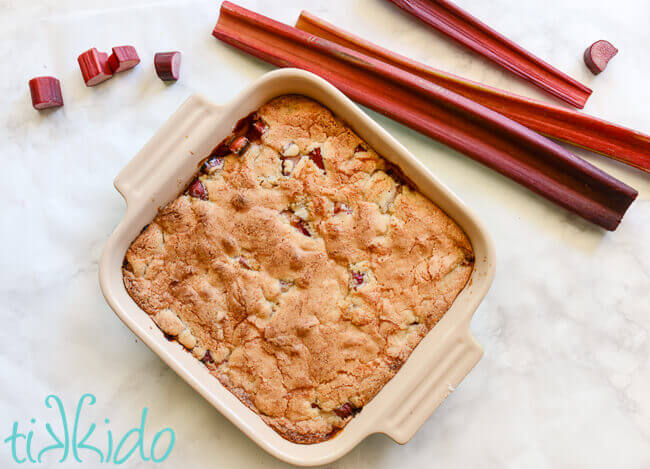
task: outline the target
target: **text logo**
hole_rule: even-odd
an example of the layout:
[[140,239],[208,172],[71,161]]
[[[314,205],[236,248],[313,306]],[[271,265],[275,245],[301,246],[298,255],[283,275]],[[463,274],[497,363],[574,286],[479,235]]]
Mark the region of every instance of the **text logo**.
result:
[[[44,427],[50,444],[38,447],[32,442],[39,429],[34,418],[30,420],[31,428],[25,433],[17,421],[13,423],[11,433],[3,441],[9,448],[13,461],[19,464],[28,462],[34,464],[41,463],[45,460],[62,463],[69,460],[81,463],[85,461],[121,465],[131,458],[139,458],[144,461],[163,462],[170,456],[175,443],[175,432],[170,428],[165,428],[155,433],[149,444],[145,444],[145,431],[148,408],[143,408],[139,426],[131,429],[120,438],[115,438],[110,429],[106,428],[106,435],[102,437],[97,429],[97,425],[93,423],[81,429],[80,418],[85,406],[92,406],[97,402],[93,394],[85,394],[79,399],[73,419],[70,419],[60,398],[55,395],[49,395],[45,400],[46,407],[57,411],[58,425],[46,421]],[[104,422],[107,426],[111,421],[105,418]]]

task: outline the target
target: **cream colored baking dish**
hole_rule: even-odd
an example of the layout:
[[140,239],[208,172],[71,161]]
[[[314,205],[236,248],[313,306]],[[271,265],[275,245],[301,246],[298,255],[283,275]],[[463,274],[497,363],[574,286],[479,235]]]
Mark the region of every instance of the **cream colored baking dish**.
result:
[[[191,96],[120,173],[113,184],[127,202],[126,215],[110,237],[103,252],[99,268],[99,280],[105,298],[120,319],[176,372],[217,409],[266,451],[280,459],[293,464],[308,466],[327,464],[343,456],[371,433],[384,433],[400,444],[407,442],[481,358],[483,350],[470,334],[469,325],[472,315],[489,289],[495,270],[495,253],[493,244],[484,227],[474,214],[407,150],[333,86],[315,75],[294,68],[267,73],[226,105],[219,106],[198,95]],[[145,225],[153,219],[158,209],[176,197],[196,172],[198,163],[209,154],[212,148],[229,134],[237,121],[273,98],[286,94],[302,94],[318,101],[340,117],[380,154],[400,167],[419,189],[455,220],[468,235],[475,253],[475,268],[467,285],[442,319],[417,347],[398,373],[334,439],[313,445],[299,445],[283,439],[214,378],[203,365],[177,343],[168,341],[144,311],[130,298],[123,284],[121,268],[126,250]]]

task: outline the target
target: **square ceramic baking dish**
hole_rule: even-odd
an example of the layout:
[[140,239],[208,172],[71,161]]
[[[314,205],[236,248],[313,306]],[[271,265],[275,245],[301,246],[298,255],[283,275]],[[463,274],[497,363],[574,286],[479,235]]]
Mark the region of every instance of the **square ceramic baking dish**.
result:
[[[107,242],[99,267],[99,280],[105,298],[120,319],[149,347],[200,394],[261,447],[278,458],[292,464],[307,466],[327,464],[343,456],[371,433],[384,433],[400,444],[407,442],[481,358],[483,350],[470,334],[469,326],[472,315],[487,292],[495,273],[495,251],[491,240],[482,224],[459,199],[407,150],[333,86],[315,75],[295,69],[286,69],[268,73],[254,83],[228,104],[219,106],[198,95],[191,96],[120,173],[113,184],[127,202],[126,214]],[[420,343],[396,375],[334,439],[313,445],[299,445],[283,439],[214,378],[203,365],[177,343],[168,341],[146,313],[130,298],[123,284],[121,269],[126,250],[145,225],[153,219],[158,209],[177,197],[195,173],[199,162],[208,155],[214,146],[229,134],[237,121],[270,100],[285,94],[301,94],[318,101],[342,119],[382,156],[399,166],[421,191],[458,223],[468,236],[475,252],[475,267],[467,285],[441,320]]]

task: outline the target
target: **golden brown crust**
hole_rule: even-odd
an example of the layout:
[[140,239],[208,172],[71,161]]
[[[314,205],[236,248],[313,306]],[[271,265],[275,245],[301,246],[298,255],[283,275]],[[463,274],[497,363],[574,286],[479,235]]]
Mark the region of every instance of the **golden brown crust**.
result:
[[124,280],[128,292],[166,334],[175,338],[208,366],[214,376],[283,437],[298,444],[325,441],[342,428],[389,381],[424,336],[437,323],[466,284],[473,267],[472,248],[466,236],[450,218],[416,190],[402,183],[389,164],[323,106],[302,96],[283,96],[264,105],[258,112],[267,127],[260,141],[253,142],[239,155],[229,154],[213,172],[198,177],[206,194],[191,190],[168,204],[132,244],[125,257]]

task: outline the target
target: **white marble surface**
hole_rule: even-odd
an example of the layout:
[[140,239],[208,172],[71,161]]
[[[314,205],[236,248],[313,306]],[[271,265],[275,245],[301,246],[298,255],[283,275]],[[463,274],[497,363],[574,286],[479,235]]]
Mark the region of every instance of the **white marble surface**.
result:
[[[0,443],[9,433],[15,419],[28,431],[33,416],[41,426],[53,413],[42,404],[46,395],[56,392],[71,409],[83,392],[93,392],[99,400],[87,417],[99,421],[108,416],[115,434],[137,425],[142,407],[149,407],[148,433],[169,425],[176,431],[177,444],[162,468],[279,467],[283,465],[262,451],[180,380],[119,321],[103,300],[97,281],[97,262],[106,239],[124,213],[124,203],[111,185],[115,175],[191,92],[199,91],[222,103],[271,67],[218,43],[210,34],[221,2],[190,0],[0,0],[0,158],[0,237]],[[373,435],[332,467],[361,469],[386,467],[649,468],[650,456],[650,177],[586,151],[579,154],[638,189],[639,196],[617,232],[606,234],[466,158],[390,120],[370,113],[482,216],[498,245],[498,272],[492,289],[473,320],[472,331],[485,348],[485,358],[408,444],[401,447],[382,435]],[[458,0],[461,5],[550,62],[594,88],[586,111],[650,134],[650,54],[650,5],[647,0],[524,0]],[[470,54],[380,0],[240,0],[242,4],[281,21],[294,22],[302,7],[397,51],[452,72],[525,94],[546,98],[525,83]],[[104,49],[118,44],[135,44],[144,63],[96,88],[84,87],[75,56],[92,45]],[[61,78],[66,106],[59,111],[38,113],[30,107],[27,79],[47,73]],[[602,76],[592,77],[581,60],[585,46],[603,37],[622,50]],[[182,80],[168,87],[157,80],[152,69],[152,52],[177,49],[183,52]],[[8,445],[0,444],[0,465],[11,468]],[[85,467],[74,463],[56,464],[50,461],[40,467]],[[134,457],[122,467],[150,467]],[[34,439],[45,441],[42,428]]]

